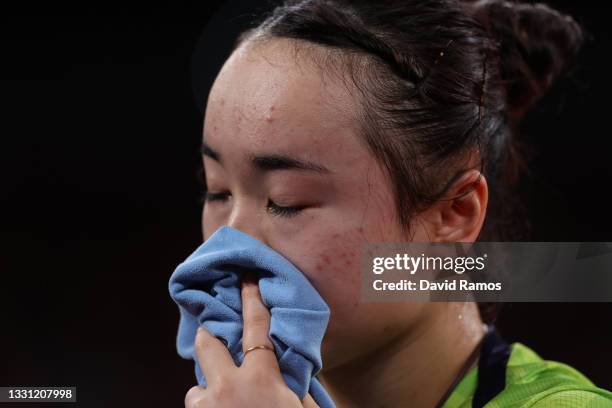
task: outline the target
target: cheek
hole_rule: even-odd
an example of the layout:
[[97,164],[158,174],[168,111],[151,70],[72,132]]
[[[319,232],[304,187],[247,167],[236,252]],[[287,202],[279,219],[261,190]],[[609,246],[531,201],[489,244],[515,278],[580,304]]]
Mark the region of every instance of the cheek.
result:
[[335,286],[339,284],[343,284],[352,287],[359,281],[360,265],[361,254],[360,251],[360,245],[358,241],[347,239],[348,234],[333,233],[327,245],[320,246],[321,250],[311,261],[312,265],[310,272],[313,283],[319,283],[323,286]]
[[329,325],[323,342],[322,353],[327,367],[332,367],[347,361],[380,346],[390,339],[395,337],[412,318],[419,308],[407,303],[395,304],[390,302],[366,303],[361,301],[362,269],[362,246],[364,242],[373,240],[383,233],[379,231],[364,230],[358,226],[345,230],[327,231],[304,240],[284,242],[285,248],[281,244],[277,247],[302,271],[329,306],[331,312]]
[[356,313],[361,309],[361,273],[361,248],[364,240],[361,227],[344,231],[330,232],[324,236],[320,236],[307,243],[300,245],[301,251],[293,261],[306,276],[328,305],[331,312],[328,330],[326,337],[338,338],[338,334],[352,332],[355,325],[353,321]]
[[361,276],[361,247],[360,230],[330,232],[324,236],[320,236],[303,246],[304,251],[298,262],[301,269],[313,285],[330,306],[334,305],[338,299],[343,299],[343,303],[355,304],[359,301]]
[[361,228],[351,228],[343,230],[331,230],[311,234],[307,237],[302,237],[298,235],[293,239],[276,242],[271,245],[289,259],[308,279],[321,296],[328,304],[333,313],[340,308],[359,304],[361,279],[361,244],[363,240]]

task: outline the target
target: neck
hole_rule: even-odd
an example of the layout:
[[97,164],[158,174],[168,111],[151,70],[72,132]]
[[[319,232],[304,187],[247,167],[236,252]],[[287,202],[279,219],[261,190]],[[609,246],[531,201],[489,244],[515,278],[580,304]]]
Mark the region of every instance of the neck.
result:
[[425,317],[407,332],[402,334],[382,347],[364,356],[321,373],[320,378],[338,407],[391,407],[408,405],[414,408],[430,408],[435,406],[443,395],[453,384],[468,358],[483,336],[485,332],[475,303],[441,302],[432,304],[432,313]]

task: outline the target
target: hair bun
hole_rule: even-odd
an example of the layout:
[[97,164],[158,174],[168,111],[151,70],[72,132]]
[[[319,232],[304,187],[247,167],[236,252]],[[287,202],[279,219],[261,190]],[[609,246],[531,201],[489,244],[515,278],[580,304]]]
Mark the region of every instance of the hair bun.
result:
[[494,0],[482,0],[471,3],[473,16],[487,29],[491,37],[498,42],[500,53],[502,78],[506,84],[508,111],[510,118],[520,119],[546,92],[557,78],[573,63],[583,42],[583,31],[576,21],[570,16],[561,13],[542,3],[530,4],[517,2]]

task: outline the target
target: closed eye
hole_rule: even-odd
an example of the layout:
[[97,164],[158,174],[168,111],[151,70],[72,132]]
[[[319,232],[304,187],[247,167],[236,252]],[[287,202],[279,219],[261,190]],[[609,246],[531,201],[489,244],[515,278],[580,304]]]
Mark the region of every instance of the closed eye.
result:
[[[269,199],[267,207],[268,212],[273,215],[285,217],[291,217],[296,215],[307,206],[281,206],[275,203]],[[216,192],[204,191],[201,198],[201,203],[212,202],[223,202],[228,200],[231,195],[229,192]]]
[[202,205],[206,203],[207,202],[221,202],[226,201],[229,197],[230,193],[216,193],[208,191],[204,189],[200,195],[199,204]]
[[223,193],[215,193],[207,191],[204,191],[203,196],[204,201],[209,201],[207,202],[214,201],[223,201],[227,200],[230,194],[225,192]]
[[268,203],[268,211],[274,215],[277,215],[287,217],[291,217],[296,215],[307,206],[288,206],[286,207],[277,205],[273,201],[269,200]]

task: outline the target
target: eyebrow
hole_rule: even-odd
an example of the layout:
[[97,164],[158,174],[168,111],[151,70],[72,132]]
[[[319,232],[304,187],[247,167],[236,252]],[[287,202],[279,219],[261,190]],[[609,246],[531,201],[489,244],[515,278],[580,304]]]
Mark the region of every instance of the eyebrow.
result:
[[200,151],[201,155],[209,156],[211,158],[220,163],[222,163],[219,154],[215,151],[203,141],[201,145]]
[[[323,174],[331,173],[331,171],[325,166],[312,162],[285,155],[277,154],[268,154],[266,155],[250,155],[250,161],[253,166],[263,171],[284,170],[293,170],[308,171]],[[219,154],[203,141],[201,147],[201,154],[208,156],[222,164],[222,160]]]

